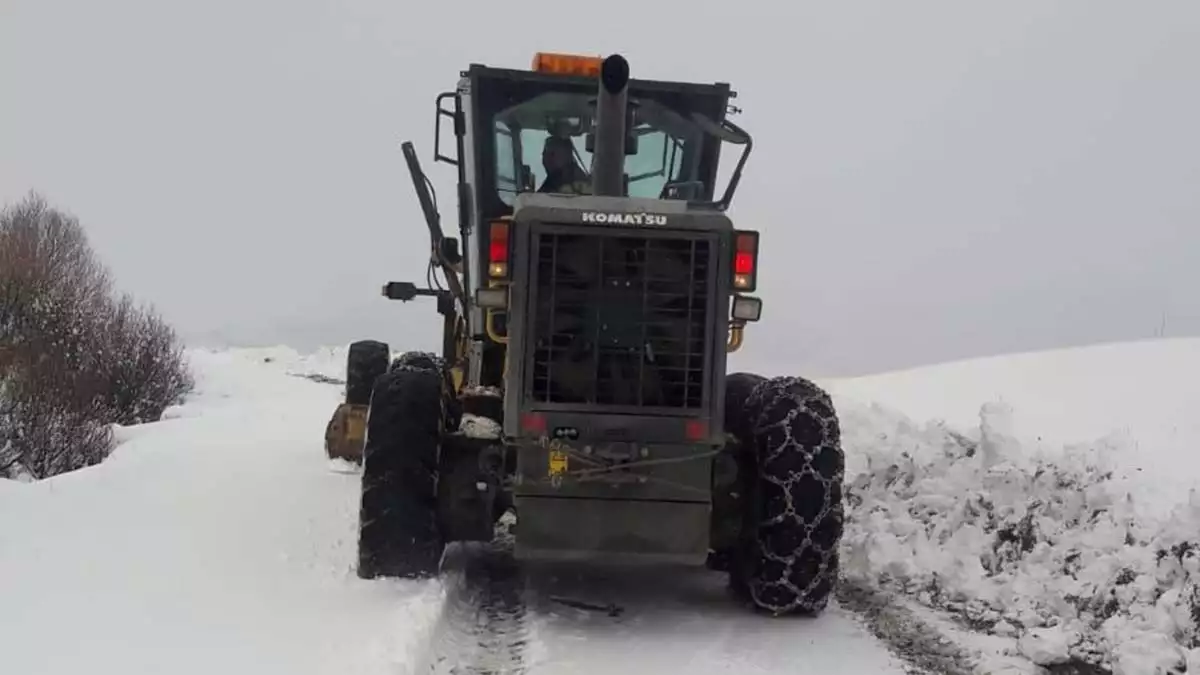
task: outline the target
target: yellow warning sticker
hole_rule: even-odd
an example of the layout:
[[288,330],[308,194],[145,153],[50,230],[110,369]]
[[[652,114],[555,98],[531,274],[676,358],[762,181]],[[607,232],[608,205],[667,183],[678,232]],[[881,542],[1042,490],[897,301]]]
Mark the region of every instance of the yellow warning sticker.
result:
[[566,452],[556,449],[551,449],[549,452],[549,476],[556,476],[564,474],[568,468],[568,456]]

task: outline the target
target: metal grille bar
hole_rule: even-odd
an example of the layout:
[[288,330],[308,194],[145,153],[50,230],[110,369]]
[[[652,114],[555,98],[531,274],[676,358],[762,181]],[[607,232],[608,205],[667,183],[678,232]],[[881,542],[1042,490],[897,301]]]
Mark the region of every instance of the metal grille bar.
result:
[[533,402],[663,407],[695,410],[704,403],[704,361],[708,323],[709,267],[714,263],[712,245],[708,239],[658,236],[630,236],[628,232],[598,231],[585,233],[540,233],[536,235],[533,283],[538,305],[533,308],[533,378],[531,391]]

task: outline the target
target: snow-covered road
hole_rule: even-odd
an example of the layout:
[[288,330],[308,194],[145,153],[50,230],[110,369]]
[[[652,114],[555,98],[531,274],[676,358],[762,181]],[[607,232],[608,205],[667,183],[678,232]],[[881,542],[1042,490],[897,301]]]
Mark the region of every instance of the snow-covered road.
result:
[[577,566],[529,565],[511,582],[504,574],[479,570],[481,554],[465,552],[447,556],[449,596],[445,616],[439,624],[429,658],[417,664],[432,666],[428,672],[448,674],[454,672],[525,673],[529,675],[682,672],[706,674],[762,674],[817,672],[838,675],[902,675],[902,662],[871,636],[854,615],[834,605],[820,618],[771,619],[736,605],[726,593],[723,576],[701,570],[670,574],[649,570],[581,569]]
[[287,376],[281,368],[253,360],[250,354],[193,355],[199,387],[195,400],[161,423],[121,431],[127,438],[113,456],[100,466],[29,485],[6,483],[0,500],[0,672],[47,675],[88,672],[97,675],[246,673],[256,675],[315,673],[380,673],[391,662],[406,662],[422,637],[413,629],[428,623],[440,604],[441,591],[435,584],[361,583],[352,572],[358,477],[328,471],[320,441],[329,411],[338,399],[337,388]]
[[900,662],[862,626],[855,616],[835,605],[819,618],[774,619],[755,615],[730,601],[720,575],[698,573],[673,576],[627,574],[622,576],[593,573],[546,584],[539,597],[585,598],[590,602],[611,603],[626,610],[617,620],[601,612],[555,606],[549,599],[539,603],[534,629],[543,653],[535,659],[536,673],[671,673],[774,674],[808,672],[832,675],[903,674]]
[[[455,663],[533,675],[568,673],[798,673],[900,675],[914,659],[939,674],[1034,675],[1038,664],[1115,675],[1162,675],[1200,671],[1200,515],[1197,410],[1200,386],[1182,374],[1200,368],[1200,340],[1175,340],[993,359],[825,384],[838,402],[846,445],[848,518],[840,599],[821,618],[770,619],[741,608],[727,596],[721,575],[702,571],[680,574],[546,567],[506,570],[503,556],[453,552],[441,582],[363,581],[354,576],[358,475],[327,463],[321,446],[324,426],[341,393],[338,385],[303,375],[341,377],[344,350],[305,357],[282,348],[191,353],[199,387],[192,400],[159,423],[118,431],[123,443],[103,465],[31,485],[0,481],[0,672],[44,675],[229,674],[349,675],[451,672]],[[579,605],[619,607],[617,615]]]
[[[324,425],[340,394],[340,388],[288,374],[310,372],[341,375],[337,355],[315,362],[281,349],[192,354],[199,387],[192,401],[159,423],[120,431],[125,441],[105,464],[34,485],[0,482],[0,671],[25,675],[243,674],[396,674],[414,671],[435,650],[438,635],[465,607],[446,607],[447,595],[457,593],[453,573],[448,584],[358,580],[353,572],[358,476],[331,470],[321,447]],[[771,621],[736,607],[724,594],[718,574],[665,579],[618,578],[605,585],[563,579],[530,589],[520,660],[534,673],[660,673],[683,667],[691,673],[791,673],[799,663],[818,672],[854,675],[902,673],[899,663],[848,614],[835,608],[817,620]],[[559,604],[550,597],[560,594],[621,604],[625,612],[616,618]]]

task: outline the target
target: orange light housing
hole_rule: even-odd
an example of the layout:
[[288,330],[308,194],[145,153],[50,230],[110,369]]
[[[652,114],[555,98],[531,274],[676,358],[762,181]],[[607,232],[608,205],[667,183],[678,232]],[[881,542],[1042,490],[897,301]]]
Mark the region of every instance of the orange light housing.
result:
[[733,265],[733,286],[738,291],[754,291],[756,286],[756,267],[758,252],[758,233],[753,231],[736,231],[735,236],[735,241]]
[[591,77],[598,77],[603,60],[601,57],[547,52],[537,52],[533,60],[533,70],[542,73]]
[[493,278],[503,278],[508,276],[509,245],[509,223],[505,221],[494,221],[490,224],[489,233],[489,253],[488,264],[489,276]]

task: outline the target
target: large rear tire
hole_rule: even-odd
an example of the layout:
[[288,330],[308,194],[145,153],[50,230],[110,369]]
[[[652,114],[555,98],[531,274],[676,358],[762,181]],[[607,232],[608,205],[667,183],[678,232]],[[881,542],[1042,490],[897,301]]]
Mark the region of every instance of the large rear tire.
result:
[[810,381],[795,377],[779,377],[755,381],[740,411],[731,422],[731,429],[743,442],[737,457],[746,498],[742,500],[743,525],[730,565],[731,587],[758,608],[776,615],[800,613],[814,615],[824,610],[837,584],[839,569],[839,546],[844,527],[843,481],[844,460],[838,419],[830,396]]
[[363,460],[357,570],[360,578],[391,577],[427,577],[437,575],[445,545],[438,523],[437,477],[440,448],[446,422],[446,402],[442,376],[436,369],[404,364],[391,369],[376,380],[369,410]]
[[390,359],[390,349],[387,343],[373,340],[362,340],[350,344],[347,355],[345,402],[354,405],[368,405],[376,379],[388,371]]

